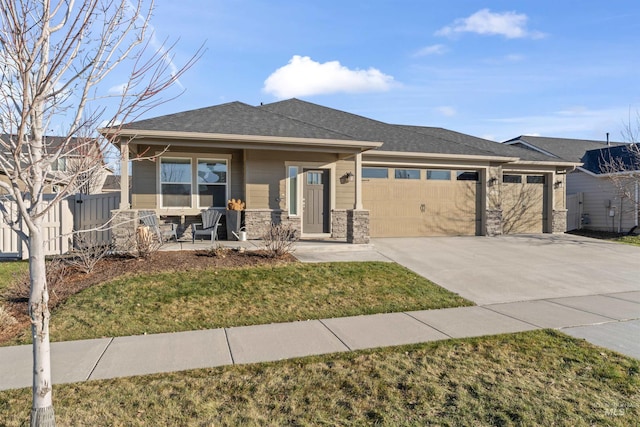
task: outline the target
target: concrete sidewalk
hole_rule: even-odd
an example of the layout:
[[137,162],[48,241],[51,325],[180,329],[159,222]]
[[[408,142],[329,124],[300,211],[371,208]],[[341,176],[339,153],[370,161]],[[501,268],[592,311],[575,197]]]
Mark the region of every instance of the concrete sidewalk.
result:
[[[560,298],[447,309],[382,314],[186,332],[52,343],[52,361],[53,383],[57,384],[228,365],[272,361],[305,356],[448,339],[524,331],[542,328],[556,328],[578,337],[602,340],[603,345],[640,360],[640,291],[591,296]],[[0,390],[31,386],[32,355],[30,345],[0,348]],[[590,324],[606,330],[594,338]]]

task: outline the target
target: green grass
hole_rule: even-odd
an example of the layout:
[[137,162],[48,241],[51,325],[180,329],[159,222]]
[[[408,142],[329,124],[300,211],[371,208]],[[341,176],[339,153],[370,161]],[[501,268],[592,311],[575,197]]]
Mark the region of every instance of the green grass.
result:
[[28,261],[2,261],[0,264],[0,294],[6,289],[15,281],[17,277],[28,272]]
[[[463,306],[474,304],[393,263],[371,262],[353,262],[349,263],[291,264],[286,266],[162,273],[127,277],[87,289],[73,296],[53,311],[51,322],[51,340],[56,341],[86,339],[107,336],[121,336],[260,324],[388,312]],[[26,343],[29,339],[22,337],[17,342]]]
[[640,246],[640,236],[634,235],[630,235],[626,236],[622,236],[611,240],[619,242],[633,245],[638,246]]
[[[401,426],[431,425],[456,426],[496,426],[535,425],[586,426],[596,425],[623,426],[637,425],[640,414],[640,362],[593,346],[555,331],[545,330],[508,335],[443,341],[424,344],[321,356],[263,364],[231,366],[209,369],[54,386],[54,400],[59,425],[105,425],[124,426],[153,425],[242,425],[253,426],[276,425],[338,425],[351,426],[370,425]],[[6,426],[18,426],[28,420],[30,408],[30,389],[0,392],[0,410]]]

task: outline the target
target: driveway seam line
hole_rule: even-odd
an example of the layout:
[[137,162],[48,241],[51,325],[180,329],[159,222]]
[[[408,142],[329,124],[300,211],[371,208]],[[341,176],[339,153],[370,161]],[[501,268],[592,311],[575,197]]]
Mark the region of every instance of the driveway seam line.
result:
[[[601,294],[601,296],[603,296],[615,299],[621,301],[629,302],[634,303],[640,305],[637,301],[627,299],[616,296],[615,295],[619,293],[614,293],[612,294]],[[618,292],[621,293],[628,293],[626,292]]]
[[94,364],[91,370],[87,376],[85,380],[86,381],[88,381],[91,377],[95,371],[98,365],[103,358],[109,348],[113,342],[115,338],[111,337],[109,341]]
[[429,327],[450,338],[454,338],[454,337],[439,329],[413,316],[407,312],[402,312],[402,313],[424,325]]
[[499,311],[493,309],[487,306],[479,306],[500,315],[528,324],[535,327],[536,328],[541,329],[545,329],[545,327],[533,323],[516,317],[508,314],[503,313]]
[[[585,313],[587,313],[607,318],[612,320],[613,321],[622,321],[626,319],[617,319],[613,317],[594,312],[580,308],[574,307],[570,305],[560,303],[560,302],[548,300],[545,300],[545,301],[558,305],[562,307],[570,308],[581,311]],[[572,298],[570,297],[565,297],[568,298]],[[598,296],[600,295],[596,295],[594,296]]]
[[229,355],[231,359],[231,364],[234,365],[236,364],[231,347],[227,331],[227,328],[223,328],[224,333],[228,351],[229,351]]
[[347,348],[347,350],[351,352],[354,351],[350,346],[345,343],[330,327],[324,323],[322,319],[318,319],[319,322],[334,336]]

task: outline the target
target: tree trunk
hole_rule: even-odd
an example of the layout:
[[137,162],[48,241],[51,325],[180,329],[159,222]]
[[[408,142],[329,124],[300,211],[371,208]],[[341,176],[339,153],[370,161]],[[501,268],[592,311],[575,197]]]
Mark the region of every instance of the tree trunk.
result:
[[31,426],[55,426],[55,419],[52,398],[51,365],[50,358],[49,323],[50,314],[48,305],[49,297],[46,279],[46,270],[44,244],[41,228],[41,222],[35,225],[36,230],[31,230],[29,240],[29,264],[31,291],[29,305],[29,313],[32,325],[33,351],[33,403],[31,417]]

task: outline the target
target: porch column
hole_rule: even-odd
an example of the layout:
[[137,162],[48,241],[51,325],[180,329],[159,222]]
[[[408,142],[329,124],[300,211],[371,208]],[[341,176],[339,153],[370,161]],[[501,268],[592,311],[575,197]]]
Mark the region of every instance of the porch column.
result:
[[121,142],[121,149],[120,170],[121,174],[120,185],[120,197],[121,197],[119,209],[122,210],[126,210],[130,209],[129,198],[129,145],[128,141],[126,142]]
[[362,153],[358,153],[355,157],[355,203],[354,207],[357,211],[363,209],[362,198]]

